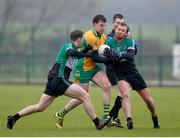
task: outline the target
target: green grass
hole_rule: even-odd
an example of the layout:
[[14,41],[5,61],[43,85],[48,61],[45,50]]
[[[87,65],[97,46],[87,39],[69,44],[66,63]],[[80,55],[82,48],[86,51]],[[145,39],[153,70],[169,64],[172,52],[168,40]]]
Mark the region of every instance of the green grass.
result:
[[[57,98],[54,102],[45,112],[41,113],[34,114],[23,118],[17,122],[13,130],[8,130],[6,127],[6,116],[12,113],[15,113],[22,108],[30,104],[37,103],[44,89],[44,86],[34,85],[0,85],[0,136],[11,137],[29,137],[27,136],[47,137],[51,136],[56,137],[79,137],[87,137],[91,136],[96,137],[129,137],[133,136],[137,137],[142,136],[148,137],[175,136],[180,136],[180,108],[179,110],[180,102],[180,88],[171,88],[167,87],[163,88],[151,88],[151,93],[154,98],[157,105],[158,113],[159,118],[161,123],[161,129],[153,129],[152,126],[151,116],[142,100],[136,92],[132,92],[132,111],[134,122],[134,130],[127,130],[126,126],[126,122],[121,109],[120,115],[122,122],[125,128],[121,129],[115,128],[106,128],[101,131],[96,130],[93,124],[83,110],[82,106],[80,106],[70,113],[65,117],[64,128],[59,130],[55,128],[54,120],[53,115],[58,109],[62,109],[65,104],[71,99],[64,96]],[[102,116],[103,113],[102,108],[102,94],[100,89],[95,87],[90,88],[94,106],[98,116]],[[112,100],[116,95],[116,91],[114,88],[112,91]]]

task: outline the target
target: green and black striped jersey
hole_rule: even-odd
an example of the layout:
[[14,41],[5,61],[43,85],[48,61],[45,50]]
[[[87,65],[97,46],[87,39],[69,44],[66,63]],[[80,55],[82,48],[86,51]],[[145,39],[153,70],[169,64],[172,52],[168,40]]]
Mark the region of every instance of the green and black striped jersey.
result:
[[[60,64],[59,73],[59,75],[57,76],[64,78],[64,70],[68,60],[71,60],[71,66],[74,66],[74,63],[76,58],[74,57],[72,57],[69,55],[67,50],[70,49],[77,50],[77,48],[71,43],[64,43],[63,46],[61,46],[58,53],[56,58],[56,62]],[[73,62],[72,60],[73,58]]]
[[[116,40],[116,38],[109,39],[107,42],[107,46],[108,44],[111,48],[111,49],[115,50],[119,53],[125,53],[130,49],[134,49],[135,51],[135,48],[134,41],[131,39],[127,37],[126,37],[121,41],[120,42]],[[119,66],[115,66],[119,69],[117,70],[121,70],[123,72],[129,73],[133,73],[137,72],[136,65],[135,67],[134,59],[129,60],[127,59],[121,59],[118,65]]]

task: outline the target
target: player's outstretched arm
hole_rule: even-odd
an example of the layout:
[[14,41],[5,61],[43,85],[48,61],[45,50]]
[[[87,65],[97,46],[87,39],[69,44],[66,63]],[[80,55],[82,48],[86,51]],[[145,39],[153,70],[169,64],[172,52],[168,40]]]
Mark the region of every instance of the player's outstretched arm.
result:
[[94,62],[99,63],[105,63],[105,64],[110,62],[110,59],[106,57],[101,57],[98,55],[98,51],[96,50],[93,51],[91,56]]
[[119,52],[115,50],[113,50],[113,54],[114,56],[119,58],[121,60],[122,59],[133,60],[135,55],[135,49],[128,49],[127,52]]
[[86,57],[90,57],[90,54],[77,51],[72,49],[68,49],[67,51],[69,56],[80,58]]
[[80,52],[87,53],[91,50],[93,50],[92,46],[88,44],[89,45],[85,46],[85,48]]

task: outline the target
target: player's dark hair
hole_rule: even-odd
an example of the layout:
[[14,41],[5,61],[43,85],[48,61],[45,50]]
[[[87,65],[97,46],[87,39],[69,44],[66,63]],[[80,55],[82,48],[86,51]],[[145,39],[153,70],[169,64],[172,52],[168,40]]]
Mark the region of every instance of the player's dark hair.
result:
[[81,30],[75,29],[77,30],[72,31],[70,35],[71,40],[74,41],[75,41],[79,38],[83,37],[83,33],[84,34]]
[[122,26],[126,26],[127,28],[127,32],[131,31],[130,30],[129,26],[127,25],[129,24],[123,23],[119,24]]
[[104,15],[99,15],[101,14],[97,15],[93,18],[93,23],[99,23],[97,22],[102,21],[106,23],[107,20],[106,19]]
[[117,18],[122,19],[125,17],[121,14],[116,14],[113,16],[113,20],[114,22]]

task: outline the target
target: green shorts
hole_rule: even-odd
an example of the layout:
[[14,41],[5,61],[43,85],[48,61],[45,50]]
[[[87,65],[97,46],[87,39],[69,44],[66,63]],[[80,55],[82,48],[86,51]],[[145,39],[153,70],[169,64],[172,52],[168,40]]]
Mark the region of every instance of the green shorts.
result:
[[83,67],[81,67],[75,68],[74,73],[74,75],[76,82],[81,83],[89,83],[89,82],[92,78],[97,72],[101,71],[100,67],[98,65],[97,64],[94,68],[89,71],[84,71]]

